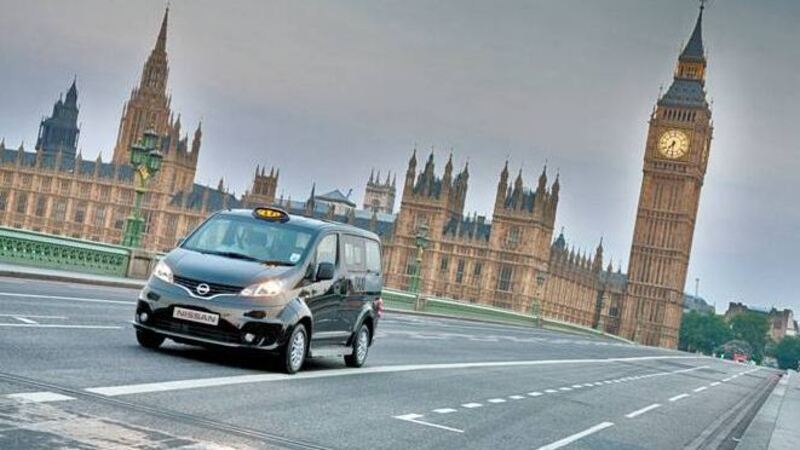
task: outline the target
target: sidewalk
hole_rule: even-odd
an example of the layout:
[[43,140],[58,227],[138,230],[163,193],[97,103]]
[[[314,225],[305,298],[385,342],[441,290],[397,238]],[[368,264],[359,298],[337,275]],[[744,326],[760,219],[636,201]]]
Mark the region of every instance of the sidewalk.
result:
[[100,286],[119,287],[124,288],[141,289],[147,280],[90,274],[61,270],[47,269],[18,265],[4,263],[0,263],[0,277],[8,277],[79,283]]
[[755,450],[787,450],[800,448],[800,374],[790,370],[778,384],[749,426],[736,449]]

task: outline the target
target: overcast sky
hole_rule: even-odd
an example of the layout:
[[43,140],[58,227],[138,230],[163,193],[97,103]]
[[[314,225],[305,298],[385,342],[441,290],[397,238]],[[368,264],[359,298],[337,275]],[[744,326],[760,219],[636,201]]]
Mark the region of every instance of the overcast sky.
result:
[[[499,172],[507,156],[513,171],[523,165],[526,184],[533,184],[546,159],[552,175],[559,168],[563,185],[556,228],[565,227],[568,242],[589,251],[603,235],[607,254],[626,268],[638,194],[647,121],[661,86],[669,86],[677,55],[695,23],[698,8],[695,0],[361,1],[246,1],[172,0],[168,42],[172,106],[189,132],[202,117],[204,134],[197,180],[215,185],[221,175],[238,194],[248,187],[255,164],[280,166],[279,193],[305,200],[313,180],[320,190],[352,188],[359,203],[371,168],[396,171],[401,181],[415,141],[424,158],[433,146],[440,171],[451,147],[457,167],[471,161],[467,209],[490,214]],[[707,10],[703,32],[709,55],[708,91],[713,103],[715,133],[700,209],[686,290],[693,293],[695,277],[700,277],[700,294],[724,309],[731,300],[799,309],[800,213],[796,196],[800,166],[800,88],[800,2],[793,0],[715,0]],[[80,145],[86,158],[111,155],[123,102],[128,99],[156,36],[165,5],[164,1],[36,0],[0,0],[0,136],[15,149],[23,139],[30,150],[35,142],[38,123],[77,73],[82,127]]]

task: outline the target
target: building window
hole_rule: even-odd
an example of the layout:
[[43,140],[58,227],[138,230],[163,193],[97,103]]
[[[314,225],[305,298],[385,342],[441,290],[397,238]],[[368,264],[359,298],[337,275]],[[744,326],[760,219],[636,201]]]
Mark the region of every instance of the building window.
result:
[[84,223],[86,214],[87,204],[86,202],[81,202],[76,205],[74,216],[73,219],[74,223],[82,224]]
[[61,180],[60,185],[60,190],[62,195],[70,195],[71,181],[69,180]]
[[26,189],[30,189],[32,185],[32,176],[28,174],[26,174],[22,176],[22,187]]
[[47,197],[43,196],[39,196],[37,200],[35,211],[35,215],[38,217],[42,217],[45,216],[47,203]]
[[91,184],[89,183],[80,183],[80,187],[79,196],[82,198],[89,198],[91,191]]
[[521,229],[517,226],[513,226],[508,229],[506,236],[506,244],[511,246],[515,246],[519,243],[521,235]]
[[455,278],[456,283],[462,283],[463,279],[465,265],[465,261],[463,259],[459,259],[457,263],[456,277]]
[[441,256],[439,272],[444,274],[448,272],[449,266],[449,256],[445,255]]
[[52,215],[53,220],[58,223],[65,221],[66,216],[67,202],[63,199],[56,199],[54,206],[54,211]]
[[99,200],[104,202],[108,202],[110,200],[111,194],[111,187],[109,186],[101,186],[99,189]]
[[480,283],[482,271],[482,263],[480,262],[475,262],[473,272],[473,280],[472,280],[474,285],[478,285]]
[[3,185],[12,185],[13,181],[14,173],[10,171],[7,171],[3,173],[2,181],[3,180]]
[[407,258],[406,265],[406,272],[405,270],[406,275],[412,276],[415,275],[416,269],[416,257],[414,253],[410,253]]
[[128,214],[126,210],[120,208],[116,210],[114,218],[113,227],[118,230],[122,230],[126,221],[127,214]]
[[0,191],[0,211],[5,211],[7,207],[8,194],[7,191]]
[[512,285],[513,267],[506,265],[500,267],[500,272],[497,284],[497,290],[505,292],[511,291]]
[[16,212],[20,214],[25,214],[27,209],[28,199],[28,193],[18,192],[16,200]]
[[106,214],[106,206],[98,206],[95,208],[93,225],[94,227],[103,228],[104,226]]
[[40,191],[45,193],[50,192],[52,184],[52,177],[42,177],[40,181]]

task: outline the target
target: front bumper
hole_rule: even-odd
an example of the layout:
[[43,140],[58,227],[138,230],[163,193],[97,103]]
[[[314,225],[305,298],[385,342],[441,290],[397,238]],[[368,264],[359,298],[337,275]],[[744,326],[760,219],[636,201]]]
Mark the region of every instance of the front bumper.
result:
[[[180,342],[208,346],[217,346],[264,350],[275,350],[283,344],[291,321],[287,319],[284,306],[267,306],[255,300],[235,295],[223,295],[208,299],[199,298],[191,295],[182,287],[151,278],[140,295],[133,323],[135,328],[158,333]],[[218,325],[209,325],[173,318],[173,307],[180,307],[219,315]],[[243,337],[247,334],[253,334],[256,338],[249,342]],[[142,322],[139,315],[143,312],[147,313],[147,320]]]

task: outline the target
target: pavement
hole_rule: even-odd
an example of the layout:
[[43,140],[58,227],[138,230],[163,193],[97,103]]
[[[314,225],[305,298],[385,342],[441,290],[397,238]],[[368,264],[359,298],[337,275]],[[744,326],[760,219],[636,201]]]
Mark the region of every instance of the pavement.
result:
[[[130,324],[138,291],[134,289],[28,278],[0,277],[0,449],[60,448],[152,448],[219,449],[238,448],[430,449],[538,448],[661,449],[735,446],[747,424],[741,418],[778,383],[777,371],[668,350],[631,345],[599,336],[580,336],[549,330],[389,313],[381,322],[365,368],[350,369],[338,358],[312,359],[297,376],[279,374],[274,360],[260,355],[213,351],[168,342],[161,350],[151,351],[137,346]],[[791,431],[790,416],[774,429]],[[796,409],[785,394],[781,410]]]
[[800,448],[800,374],[795,371],[789,371],[778,384],[751,423],[743,436],[738,448],[746,449],[790,450]]

